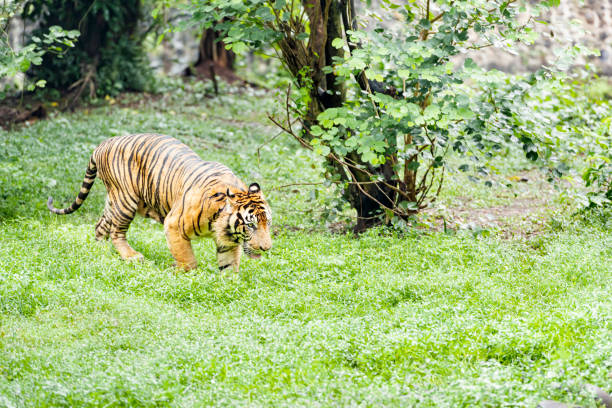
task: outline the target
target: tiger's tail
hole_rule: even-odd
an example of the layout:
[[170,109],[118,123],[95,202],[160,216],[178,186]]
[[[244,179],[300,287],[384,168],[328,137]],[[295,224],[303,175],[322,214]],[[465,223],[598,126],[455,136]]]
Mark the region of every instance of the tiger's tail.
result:
[[94,182],[97,174],[97,168],[93,156],[90,159],[81,188],[78,195],[74,201],[69,207],[62,209],[58,209],[53,206],[53,198],[49,197],[47,202],[47,206],[50,211],[56,214],[70,214],[79,209],[82,204],[87,197]]

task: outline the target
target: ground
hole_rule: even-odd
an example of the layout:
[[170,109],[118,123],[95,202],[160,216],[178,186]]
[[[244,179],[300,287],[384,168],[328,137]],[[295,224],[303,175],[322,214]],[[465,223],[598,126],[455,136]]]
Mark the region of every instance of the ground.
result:
[[[0,406],[382,406],[457,407],[535,406],[539,400],[553,399],[595,407],[582,386],[588,382],[612,390],[612,234],[606,224],[581,220],[563,190],[557,191],[527,163],[515,158],[502,167],[492,188],[467,183],[463,174],[452,175],[436,206],[417,219],[414,228],[398,231],[374,229],[357,237],[350,233],[350,212],[332,224],[323,218],[324,204],[334,193],[320,184],[319,161],[284,135],[269,141],[278,133],[264,118],[278,108],[273,95],[260,91],[223,89],[219,98],[211,98],[196,84],[150,98],[128,95],[70,113],[52,113],[48,117],[0,133]],[[93,227],[103,207],[104,187],[98,182],[80,211],[69,216],[55,216],[45,209],[46,196],[52,195],[57,205],[70,203],[77,193],[91,150],[108,136],[144,131],[171,134],[194,148],[202,157],[227,163],[246,183],[257,181],[268,197],[274,216],[274,248],[260,260],[244,260],[239,278],[221,278],[215,266],[212,241],[198,240],[194,248],[202,266],[188,274],[173,269],[160,224],[137,218],[127,237],[148,261],[130,264],[121,261],[109,242],[95,242]]]

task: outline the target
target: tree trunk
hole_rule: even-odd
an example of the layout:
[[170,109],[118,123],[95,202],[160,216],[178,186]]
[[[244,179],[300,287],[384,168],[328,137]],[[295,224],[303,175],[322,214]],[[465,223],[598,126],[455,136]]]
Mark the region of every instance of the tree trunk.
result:
[[[346,165],[332,167],[336,172],[340,172],[343,179],[352,183],[344,193],[345,197],[356,211],[358,216],[355,230],[360,233],[379,222],[382,209],[381,204],[388,207],[394,207],[395,191],[381,183],[372,183],[369,175],[365,172]],[[326,27],[327,27],[327,34],[325,46],[325,65],[331,66],[334,56],[342,57],[344,53],[343,49],[339,50],[331,46],[333,39],[346,37],[346,31],[356,28],[354,1],[350,0],[326,0],[332,3],[328,7]],[[336,83],[336,79],[332,72],[325,76],[325,97],[323,102],[319,91],[319,101],[324,108],[338,107],[343,105],[346,95],[346,89],[342,83]],[[392,178],[394,174],[391,159],[382,165],[374,167],[368,163],[364,163],[358,154],[353,154],[346,158],[348,162],[364,168],[371,174],[382,179],[388,184],[393,185],[397,184]],[[362,74],[356,78],[363,91],[370,91],[366,76]],[[358,185],[354,182],[365,183]]]
[[[350,184],[346,195],[348,200],[357,212],[357,223],[355,227],[355,232],[361,232],[380,223],[383,207],[394,208],[395,204],[396,192],[391,188],[382,183],[368,183],[371,179],[366,173],[351,169],[354,179],[365,184]],[[386,184],[398,187],[396,182],[393,178],[394,173],[392,161],[388,160],[385,164],[376,167],[364,164],[360,161],[361,166],[368,168],[368,172],[378,179],[382,179]]]
[[[345,50],[332,47],[332,40],[346,36],[346,31],[356,28],[354,17],[354,2],[350,0],[302,0],[302,4],[307,15],[310,27],[310,37],[307,45],[291,36],[285,36],[279,43],[283,61],[295,79],[299,87],[311,86],[311,100],[308,110],[302,118],[304,125],[307,129],[316,124],[318,115],[326,109],[344,106],[346,91],[343,81],[337,81],[333,72],[324,73],[323,68],[332,65],[334,57],[343,57]],[[397,186],[397,181],[393,179],[394,174],[392,156],[383,165],[373,166],[362,161],[359,154],[352,153],[347,157],[340,158],[344,163],[339,162],[335,156],[328,156],[327,161],[327,171],[343,181],[349,182],[349,188],[345,190],[344,197],[357,212],[358,220],[355,231],[362,231],[374,225],[379,221],[383,206],[393,208],[396,195],[395,191],[382,183],[373,183],[370,174],[392,186]],[[356,78],[361,89],[367,92],[371,92],[367,76],[363,73]],[[308,82],[301,79],[305,71],[309,74]]]
[[193,74],[200,78],[215,80],[213,76],[217,76],[230,83],[242,81],[235,73],[234,69],[235,55],[233,51],[226,49],[219,32],[209,28],[204,30],[200,40],[198,60],[193,67],[188,69],[187,74]]

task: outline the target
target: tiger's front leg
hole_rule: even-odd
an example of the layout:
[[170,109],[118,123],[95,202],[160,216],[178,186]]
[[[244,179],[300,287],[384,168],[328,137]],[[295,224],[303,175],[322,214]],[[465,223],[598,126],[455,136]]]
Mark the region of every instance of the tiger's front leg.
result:
[[164,229],[168,246],[172,255],[174,258],[177,266],[187,271],[197,267],[197,262],[189,239],[185,239],[180,232],[177,217],[172,216],[165,219],[164,224]]
[[217,259],[220,272],[221,271],[228,271],[233,270],[234,274],[238,274],[239,268],[240,259],[242,251],[242,247],[238,245],[239,246],[225,246],[217,244]]

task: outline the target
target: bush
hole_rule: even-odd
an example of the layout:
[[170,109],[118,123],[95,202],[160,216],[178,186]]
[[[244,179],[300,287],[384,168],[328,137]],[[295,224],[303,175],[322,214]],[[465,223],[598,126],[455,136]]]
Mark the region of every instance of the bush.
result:
[[[304,1],[297,0],[228,2],[224,0],[192,0],[193,19],[226,33],[225,43],[237,52],[271,45],[292,76],[294,83],[293,106],[287,109],[286,115],[273,117],[274,122],[326,159],[326,174],[343,188],[345,198],[357,212],[359,221],[357,229],[366,228],[383,219],[388,222],[395,218],[405,219],[433,202],[443,185],[445,172],[454,170],[446,158],[454,150],[464,161],[458,169],[474,171],[474,180],[488,175],[486,159],[499,154],[503,145],[521,144],[528,158],[538,159],[537,146],[527,134],[509,133],[500,136],[497,127],[501,122],[510,123],[516,116],[511,109],[522,107],[506,100],[506,91],[523,96],[535,82],[522,79],[504,86],[506,79],[495,72],[482,72],[469,58],[462,64],[453,64],[457,56],[491,46],[513,48],[520,42],[531,44],[537,35],[533,28],[535,21],[532,17],[524,24],[517,21],[521,6],[514,0],[466,0],[458,1],[430,0],[417,2],[385,1],[379,4],[386,17],[397,16],[398,29],[391,29],[379,23],[386,20],[371,21],[373,30],[360,30],[353,2],[336,0]],[[559,4],[558,0],[547,0],[532,6],[534,16],[547,7]],[[539,73],[540,78],[550,79],[549,71]],[[291,116],[296,116],[299,124],[293,125]],[[529,115],[527,122],[537,121],[536,117]]]
[[592,73],[580,71],[571,75],[560,75],[553,79],[544,70],[525,77],[509,76],[506,81],[495,88],[496,98],[504,102],[500,106],[501,113],[497,119],[495,131],[498,135],[508,138],[517,138],[528,156],[549,171],[551,181],[566,176],[580,176],[589,189],[588,193],[574,193],[575,199],[579,200],[581,208],[591,208],[609,205],[612,201],[612,107],[604,95],[589,91],[589,85],[596,80]]
[[[23,8],[23,2],[3,2],[0,8],[0,81],[17,77],[21,73],[25,73],[33,67],[41,64],[46,54],[58,57],[62,57],[66,49],[73,47],[78,36],[78,31],[73,30],[69,31],[55,25],[39,30],[37,34],[31,37],[31,43],[19,50],[14,50],[9,43],[8,26],[10,19],[22,12]],[[12,85],[16,86],[21,85],[21,89],[33,90],[37,87],[42,87],[46,86],[46,80],[31,76],[28,81],[27,77],[22,84],[0,82],[0,100],[4,99],[10,91]]]
[[143,30],[142,24],[144,17],[142,0],[115,0],[84,2],[73,0],[31,0],[25,8],[24,19],[38,25],[32,36],[36,36],[50,26],[57,25],[80,32],[80,41],[60,59],[44,56],[41,64],[30,71],[31,75],[45,79],[49,87],[65,91],[72,86],[89,90],[91,96],[115,95],[119,92],[128,90],[143,91],[152,80],[152,76],[142,44],[146,30]]

